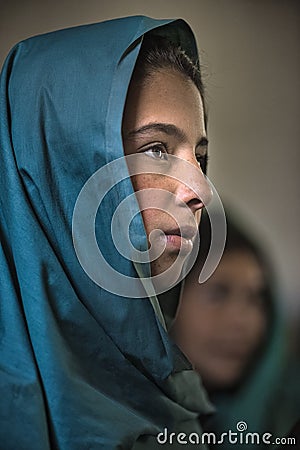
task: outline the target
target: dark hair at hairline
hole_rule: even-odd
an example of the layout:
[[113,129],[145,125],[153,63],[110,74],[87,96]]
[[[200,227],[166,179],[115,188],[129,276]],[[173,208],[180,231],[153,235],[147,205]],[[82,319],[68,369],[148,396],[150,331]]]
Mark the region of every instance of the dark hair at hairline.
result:
[[198,61],[193,61],[181,47],[175,44],[168,39],[164,37],[147,33],[144,36],[140,51],[138,57],[135,70],[138,77],[144,78],[149,76],[157,70],[165,68],[171,68],[181,73],[186,77],[192,80],[202,95],[204,94],[203,83],[202,85],[201,74],[198,65]]
[[[193,61],[180,46],[175,44],[165,37],[159,36],[147,32],[144,36],[140,51],[137,59],[132,78],[137,82],[142,83],[154,73],[159,70],[168,68],[180,73],[185,77],[193,82],[199,91],[203,102],[204,112],[205,114],[204,88],[201,77],[201,73],[198,65],[199,61]],[[206,113],[205,115],[205,124],[206,122]]]
[[[165,37],[148,33],[144,35],[140,51],[138,56],[132,76],[131,82],[138,84],[143,85],[147,79],[151,77],[154,73],[163,69],[170,69],[180,74],[185,78],[192,81],[198,90],[202,100],[204,115],[204,124],[207,129],[207,118],[204,94],[204,88],[201,77],[201,73],[199,67],[199,61],[193,61],[183,49],[179,46]],[[206,174],[207,172],[207,156],[201,165],[202,171]]]

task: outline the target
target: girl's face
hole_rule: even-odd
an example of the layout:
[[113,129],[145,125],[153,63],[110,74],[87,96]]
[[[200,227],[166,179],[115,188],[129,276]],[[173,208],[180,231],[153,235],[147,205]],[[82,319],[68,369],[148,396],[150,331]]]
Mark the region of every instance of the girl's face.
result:
[[[211,196],[211,192],[201,169],[200,163],[206,164],[207,143],[202,100],[199,92],[194,83],[175,71],[168,69],[161,69],[153,74],[142,83],[131,82],[128,92],[123,119],[122,133],[125,155],[139,154],[143,156],[143,170],[138,174],[131,177],[134,189],[141,194],[144,189],[149,191],[153,202],[157,196],[161,202],[159,207],[149,207],[149,197],[145,194],[138,197],[149,245],[154,252],[156,247],[160,249],[162,236],[151,234],[156,229],[163,230],[164,252],[150,263],[152,275],[159,275],[172,266],[177,257],[180,262],[169,281],[174,282],[179,276],[185,259],[192,249],[193,242],[200,220],[201,209]],[[171,161],[173,156],[185,162],[179,172],[177,163],[176,179],[172,178]],[[147,173],[147,167],[153,167],[155,163],[158,173]],[[188,187],[183,181],[188,179]]]
[[254,256],[249,252],[241,250],[225,252],[218,267],[210,279],[203,284],[198,284],[197,279],[198,275],[197,270],[193,270],[186,281],[183,296],[176,317],[173,330],[177,342],[202,377],[207,387],[213,388],[225,388],[236,384],[264,337],[266,331],[267,321],[263,296],[264,280],[262,271]]

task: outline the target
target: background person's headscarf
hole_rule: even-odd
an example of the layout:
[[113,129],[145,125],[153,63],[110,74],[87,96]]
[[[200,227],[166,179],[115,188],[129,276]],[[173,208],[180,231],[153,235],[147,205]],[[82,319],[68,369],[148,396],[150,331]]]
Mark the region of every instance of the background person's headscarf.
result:
[[[16,45],[6,60],[1,76],[0,223],[1,240],[0,255],[0,315],[0,447],[6,450],[89,449],[130,448],[139,435],[147,434],[155,435],[166,426],[173,430],[180,421],[188,423],[209,408],[197,377],[190,369],[189,364],[169,340],[162,321],[155,312],[159,307],[156,299],[132,299],[119,296],[102,289],[88,277],[77,260],[72,240],[72,214],[77,197],[84,184],[96,170],[123,155],[121,124],[127,89],[144,33],[155,28],[180,44],[193,58],[197,57],[194,38],[188,26],[182,21],[155,20],[139,16],[58,31],[29,39]],[[134,191],[128,178],[113,189],[102,203],[97,216],[96,233],[99,245],[112,266],[131,277],[137,277],[132,262],[120,256],[114,247],[110,234],[110,219],[120,201]],[[142,220],[139,214],[133,225],[136,245],[145,249],[146,239]],[[120,174],[111,172],[111,183],[117,182]],[[189,379],[189,388],[180,386],[183,377]]]

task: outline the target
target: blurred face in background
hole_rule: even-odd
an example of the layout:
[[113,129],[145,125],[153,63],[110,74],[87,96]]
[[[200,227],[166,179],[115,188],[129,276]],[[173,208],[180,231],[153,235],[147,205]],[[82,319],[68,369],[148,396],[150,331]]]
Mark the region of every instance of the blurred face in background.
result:
[[238,382],[265,336],[267,324],[265,300],[263,296],[264,286],[264,276],[261,268],[254,255],[246,250],[228,250],[224,254],[218,267],[208,281],[203,284],[198,284],[199,269],[195,268],[189,275],[186,281],[182,298],[174,324],[173,333],[179,346],[189,359],[202,377],[204,383],[208,389],[220,389],[234,386]]

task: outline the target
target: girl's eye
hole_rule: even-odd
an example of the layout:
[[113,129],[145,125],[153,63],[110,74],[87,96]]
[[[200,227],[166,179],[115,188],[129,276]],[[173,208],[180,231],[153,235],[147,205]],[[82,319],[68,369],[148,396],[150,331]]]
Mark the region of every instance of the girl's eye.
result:
[[207,168],[208,156],[207,154],[203,155],[199,154],[197,156],[196,154],[196,159],[201,168],[202,172],[205,174],[206,174]]
[[156,159],[163,160],[167,160],[168,158],[167,150],[165,146],[164,145],[160,145],[156,144],[158,145],[153,145],[144,150],[144,153],[149,156]]

